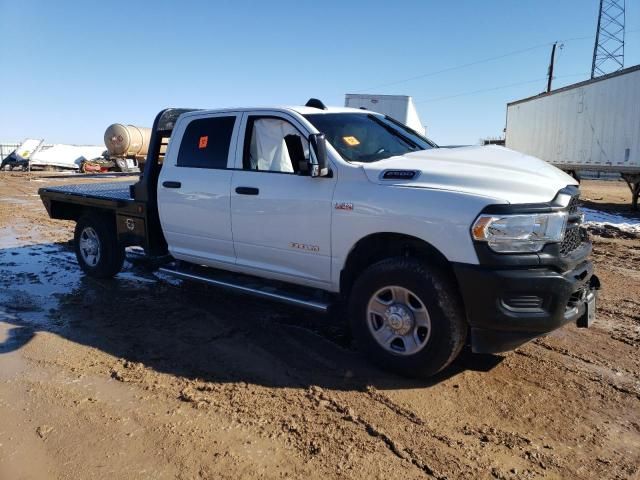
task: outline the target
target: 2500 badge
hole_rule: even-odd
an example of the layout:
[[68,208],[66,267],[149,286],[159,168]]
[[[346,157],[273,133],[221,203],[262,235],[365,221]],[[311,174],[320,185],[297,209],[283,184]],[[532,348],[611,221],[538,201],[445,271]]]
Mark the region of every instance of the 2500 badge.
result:
[[303,250],[311,252],[319,252],[320,248],[319,246],[315,245],[310,245],[294,242],[290,242],[288,247]]

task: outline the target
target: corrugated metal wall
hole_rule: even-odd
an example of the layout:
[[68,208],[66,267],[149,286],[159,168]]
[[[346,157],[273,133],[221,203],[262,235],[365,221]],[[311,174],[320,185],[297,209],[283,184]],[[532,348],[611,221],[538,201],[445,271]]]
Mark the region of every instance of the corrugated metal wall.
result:
[[538,157],[551,163],[569,169],[575,167],[626,172],[640,171],[640,69],[628,73],[507,106],[507,120],[506,147]]
[[[14,142],[16,143],[8,142],[0,143],[0,161],[5,158],[22,144],[22,142]],[[47,148],[52,146],[53,144],[42,143],[41,148]]]
[[20,145],[20,143],[0,143],[0,161],[4,159]]

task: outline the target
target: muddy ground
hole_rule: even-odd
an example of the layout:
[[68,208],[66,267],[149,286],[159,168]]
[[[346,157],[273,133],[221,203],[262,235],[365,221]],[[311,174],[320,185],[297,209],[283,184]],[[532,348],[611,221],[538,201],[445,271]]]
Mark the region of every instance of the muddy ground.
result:
[[[0,172],[0,479],[329,478],[469,478],[539,478],[618,479],[640,478],[640,239],[595,237],[594,261],[603,285],[596,325],[588,331],[569,326],[504,356],[481,356],[465,352],[452,367],[433,381],[412,381],[377,371],[356,352],[341,320],[161,277],[131,264],[113,281],[98,281],[80,275],[70,244],[73,224],[49,220],[36,194],[38,187],[79,181]],[[624,183],[583,182],[583,196],[594,206],[626,212],[629,196]]]

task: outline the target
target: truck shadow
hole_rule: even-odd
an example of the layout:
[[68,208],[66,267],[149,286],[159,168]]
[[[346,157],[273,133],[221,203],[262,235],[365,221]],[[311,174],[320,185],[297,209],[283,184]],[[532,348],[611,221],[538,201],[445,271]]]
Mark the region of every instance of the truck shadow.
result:
[[0,250],[0,321],[6,325],[5,339],[0,344],[0,355],[22,348],[40,331],[50,332],[76,343],[93,347],[127,362],[140,363],[149,369],[186,378],[215,382],[247,382],[273,387],[305,387],[316,385],[325,388],[348,390],[362,389],[372,386],[383,389],[393,389],[431,386],[468,370],[489,371],[501,362],[501,357],[463,352],[456,362],[438,376],[427,381],[407,379],[381,371],[369,364],[353,347],[350,335],[340,316],[315,314],[197,284],[183,283],[128,264],[123,272],[111,280],[96,280],[81,274],[73,253],[67,244],[40,244]]

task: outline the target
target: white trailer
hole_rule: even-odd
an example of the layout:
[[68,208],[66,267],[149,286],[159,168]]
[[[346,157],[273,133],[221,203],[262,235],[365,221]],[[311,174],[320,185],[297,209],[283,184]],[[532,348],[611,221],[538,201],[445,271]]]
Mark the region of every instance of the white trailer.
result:
[[67,169],[80,170],[82,163],[89,160],[102,159],[105,153],[105,147],[99,146],[83,146],[59,144],[55,144],[50,146],[41,148],[30,156],[30,167],[52,167],[60,169]]
[[415,131],[423,135],[425,134],[425,128],[420,119],[411,96],[399,95],[356,94],[345,94],[345,107],[360,108],[369,110],[389,116],[403,123]]
[[506,147],[540,158],[574,175],[581,170],[593,170],[618,173],[624,178],[632,192],[633,207],[637,210],[640,193],[640,64],[605,76],[570,85],[553,91],[509,103],[507,107],[506,134]]

